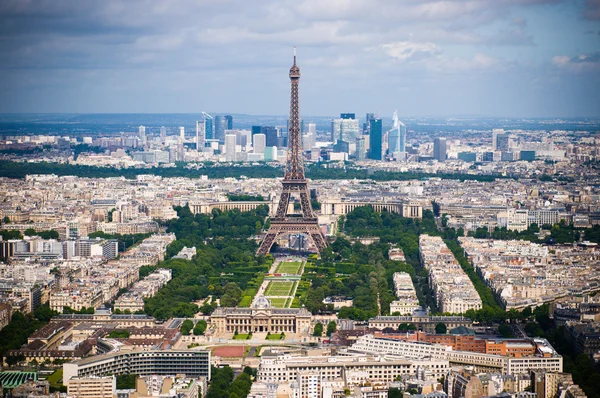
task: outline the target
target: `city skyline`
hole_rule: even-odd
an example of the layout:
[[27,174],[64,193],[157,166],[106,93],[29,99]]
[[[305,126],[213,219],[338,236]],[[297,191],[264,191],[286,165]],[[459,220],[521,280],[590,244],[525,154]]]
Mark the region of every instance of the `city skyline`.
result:
[[486,1],[422,2],[358,1],[321,3],[310,0],[292,3],[266,1],[249,6],[238,2],[121,2],[85,3],[5,2],[0,7],[3,30],[0,52],[5,60],[1,82],[6,89],[0,99],[0,112],[132,113],[197,113],[209,109],[219,113],[286,114],[287,82],[276,72],[284,66],[293,46],[297,44],[307,82],[303,87],[301,115],[334,115],[344,111],[390,115],[396,108],[402,116],[464,115],[524,117],[558,117],[599,116],[596,105],[600,100],[600,4],[596,1],[513,1],[500,4]]

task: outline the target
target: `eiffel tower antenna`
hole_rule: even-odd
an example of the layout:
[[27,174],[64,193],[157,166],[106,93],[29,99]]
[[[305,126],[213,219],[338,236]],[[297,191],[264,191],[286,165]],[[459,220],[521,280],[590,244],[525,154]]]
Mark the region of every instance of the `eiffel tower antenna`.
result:
[[[307,181],[305,177],[302,150],[299,109],[299,98],[298,89],[300,77],[300,70],[296,63],[296,49],[294,46],[294,61],[289,73],[291,86],[287,160],[286,168],[282,185],[282,191],[275,217],[271,217],[271,225],[256,254],[267,254],[278,237],[282,235],[301,234],[308,236],[317,252],[321,252],[326,246],[325,238],[319,226],[318,221],[312,210]],[[292,195],[299,196],[302,214],[301,216],[290,216],[287,212]]]

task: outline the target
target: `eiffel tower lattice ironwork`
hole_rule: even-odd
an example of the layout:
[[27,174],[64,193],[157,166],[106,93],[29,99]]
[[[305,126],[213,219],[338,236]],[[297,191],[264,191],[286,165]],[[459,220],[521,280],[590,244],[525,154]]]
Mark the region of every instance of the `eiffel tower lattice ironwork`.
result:
[[[301,234],[308,236],[319,253],[326,247],[325,238],[318,224],[317,218],[313,212],[310,199],[307,181],[305,177],[304,166],[302,155],[302,147],[300,125],[298,88],[300,76],[300,70],[296,63],[296,52],[294,47],[294,62],[289,73],[291,84],[290,115],[288,134],[288,141],[287,164],[282,185],[282,191],[275,216],[270,219],[271,225],[256,254],[267,254],[276,240],[280,235]],[[288,207],[292,196],[299,196],[302,215],[288,215]]]

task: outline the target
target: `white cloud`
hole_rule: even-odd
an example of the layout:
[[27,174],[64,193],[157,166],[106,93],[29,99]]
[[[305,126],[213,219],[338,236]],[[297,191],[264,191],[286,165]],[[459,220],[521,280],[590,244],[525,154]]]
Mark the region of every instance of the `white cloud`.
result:
[[429,42],[420,43],[404,41],[397,42],[380,45],[380,48],[389,56],[401,62],[410,61],[419,61],[440,54],[441,50],[436,44]]
[[600,72],[600,51],[595,53],[587,54],[581,54],[575,57],[569,57],[564,55],[554,56],[551,61],[553,65],[560,69],[575,73],[596,72]]

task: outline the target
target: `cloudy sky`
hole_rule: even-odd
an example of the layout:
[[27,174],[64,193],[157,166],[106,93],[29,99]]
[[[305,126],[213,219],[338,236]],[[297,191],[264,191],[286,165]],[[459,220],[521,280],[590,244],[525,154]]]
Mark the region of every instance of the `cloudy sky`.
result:
[[388,117],[396,108],[401,116],[485,115],[490,116],[600,116],[600,0],[194,0],[128,1],[2,0],[0,6],[0,112],[86,112],[195,113],[202,111],[282,115],[288,113],[289,80],[287,75],[292,58],[292,47],[296,45],[301,73],[301,113],[305,115],[332,115],[344,112],[375,112]]

